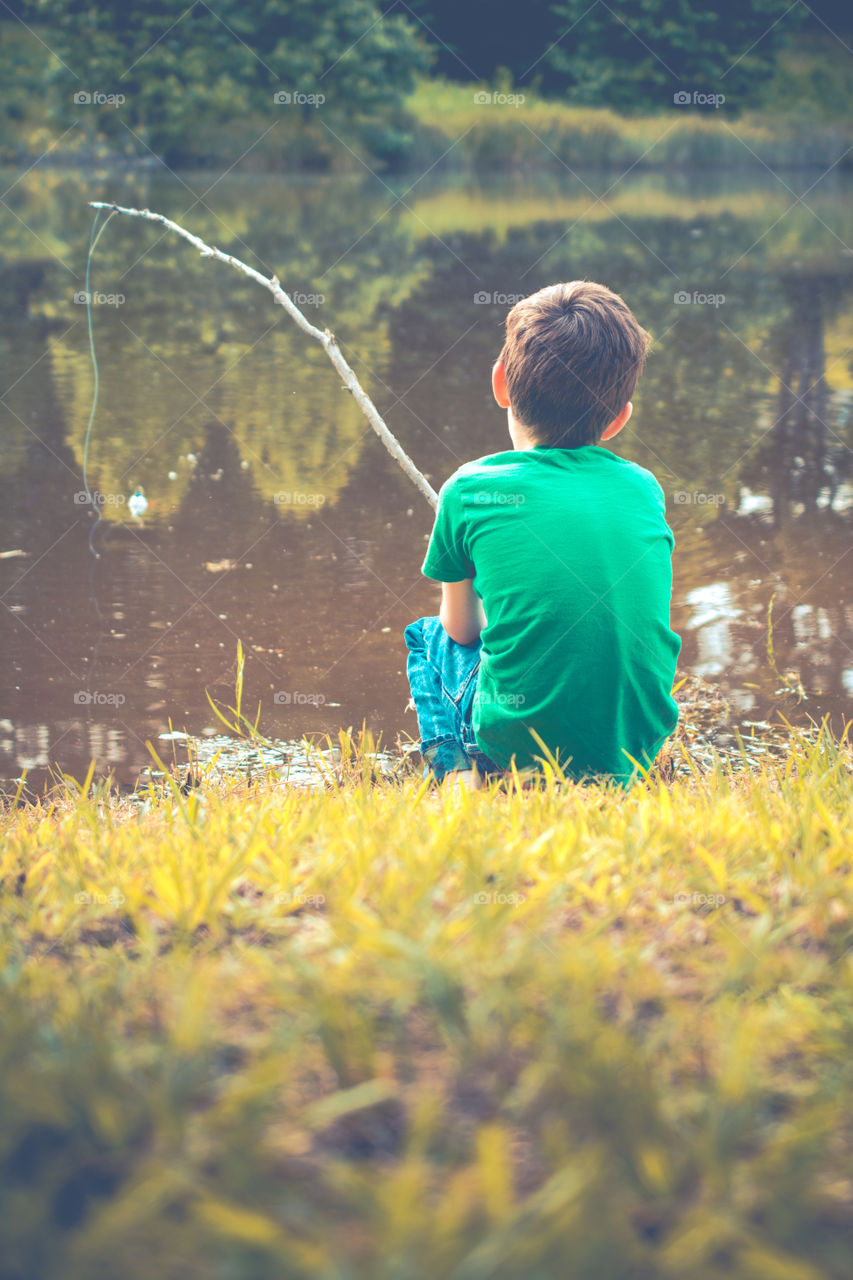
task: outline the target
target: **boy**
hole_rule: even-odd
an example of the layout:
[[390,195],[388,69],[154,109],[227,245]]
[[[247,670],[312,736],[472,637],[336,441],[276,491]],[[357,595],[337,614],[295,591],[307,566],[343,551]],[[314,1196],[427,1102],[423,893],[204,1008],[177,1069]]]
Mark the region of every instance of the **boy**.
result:
[[517,303],[507,315],[505,343],[491,375],[497,405],[506,409],[512,448],[462,465],[441,488],[436,519],[422,572],[443,585],[439,617],[421,619],[407,627],[408,671],[426,768],[441,782],[449,775],[468,785],[479,786],[481,774],[534,767],[551,755],[569,778],[613,779],[626,787],[638,776],[634,760],[646,769],[677,724],[678,710],[671,691],[681,640],[669,627],[673,534],[666,523],[664,493],[652,473],[600,446],[626,426],[650,339],[619,295],[591,281],[554,284]]

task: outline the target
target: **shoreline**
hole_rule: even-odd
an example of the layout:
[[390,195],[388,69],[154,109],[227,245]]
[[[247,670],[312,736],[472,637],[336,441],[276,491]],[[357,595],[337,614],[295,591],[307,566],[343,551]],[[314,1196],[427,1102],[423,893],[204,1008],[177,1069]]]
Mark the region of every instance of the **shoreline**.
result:
[[[238,786],[309,794],[338,792],[353,784],[399,787],[422,778],[417,742],[399,733],[393,746],[386,746],[368,730],[356,734],[351,726],[333,731],[320,731],[294,739],[235,737],[223,733],[208,738],[169,728],[151,743],[160,758],[131,781],[117,781],[110,769],[94,771],[86,782],[53,767],[56,781],[51,787],[38,770],[41,785],[30,787],[19,778],[0,778],[0,808],[8,810],[72,797],[73,787],[97,789],[101,800],[117,810],[149,806],[158,790],[163,800],[177,789],[183,796],[191,792],[223,794]],[[681,713],[675,734],[664,744],[646,780],[646,786],[661,780],[666,786],[712,775],[720,767],[736,776],[750,777],[786,758],[795,741],[808,742],[820,735],[823,726],[809,716],[805,724],[735,721],[729,703],[717,688],[699,677],[679,674],[676,698]],[[839,735],[826,727],[835,744],[843,744],[846,729]]]
[[[227,155],[245,153],[240,166],[243,173],[287,173],[294,177],[364,172],[402,177],[434,170],[439,173],[548,173],[576,167],[596,167],[604,171],[678,172],[711,171],[749,173],[836,168],[843,173],[853,170],[853,120],[847,116],[820,118],[809,112],[782,114],[769,109],[736,112],[731,109],[677,108],[641,115],[623,116],[604,106],[584,106],[529,94],[503,95],[468,85],[426,80],[383,122],[389,139],[369,144],[353,134],[330,144],[330,130],[312,121],[298,123],[285,136],[270,128],[269,114],[255,111],[239,123],[195,134],[193,147],[185,152],[120,152],[105,134],[84,138],[76,148],[53,149],[53,129],[40,122],[10,141],[0,159],[0,167],[16,169],[38,164],[57,169],[99,165],[154,173],[176,169],[218,170]],[[519,105],[502,105],[502,98],[521,98]]]

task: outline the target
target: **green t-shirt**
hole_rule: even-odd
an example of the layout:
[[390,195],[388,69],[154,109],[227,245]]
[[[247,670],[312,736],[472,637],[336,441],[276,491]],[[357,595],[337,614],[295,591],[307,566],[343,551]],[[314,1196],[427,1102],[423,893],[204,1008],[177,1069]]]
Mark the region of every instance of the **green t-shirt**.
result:
[[463,465],[442,487],[436,520],[423,568],[425,577],[450,583],[471,578],[486,615],[472,725],[479,747],[499,766],[529,767],[545,755],[530,731],[535,730],[569,776],[610,775],[626,785],[636,773],[629,755],[647,768],[678,722],[678,709],[671,692],[681,639],[670,627],[673,534],[666,522],[664,494],[653,474],[599,445],[568,449],[545,447],[494,454]]

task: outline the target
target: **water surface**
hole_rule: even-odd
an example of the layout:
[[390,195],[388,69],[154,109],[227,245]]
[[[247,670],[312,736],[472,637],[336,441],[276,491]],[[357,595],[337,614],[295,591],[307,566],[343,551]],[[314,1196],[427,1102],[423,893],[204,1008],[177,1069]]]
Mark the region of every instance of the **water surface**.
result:
[[[5,173],[0,266],[3,284],[0,547],[3,644],[0,774],[8,783],[27,769],[35,785],[53,768],[80,775],[91,760],[128,783],[151,761],[145,743],[172,729],[209,737],[221,730],[206,699],[232,700],[238,638],[247,652],[245,700],[269,736],[284,740],[365,724],[389,744],[417,733],[408,698],[401,631],[409,619],[437,608],[437,589],[418,574],[432,518],[429,506],[384,451],[325,358],[260,288],[154,227],[117,216],[100,239],[91,276],[101,391],[87,463],[102,518],[88,552],[93,513],[85,498],[82,469],[93,384],[82,290],[93,198],[156,209],[282,281],[316,323],[333,328],[369,393],[416,462],[438,486],[462,461],[507,447],[504,416],[490,399],[489,374],[510,300],[557,279],[598,278],[623,294],[656,340],[629,424],[614,450],[652,469],[663,484],[676,540],[673,624],[683,638],[682,668],[719,686],[734,726],[829,716],[839,731],[853,695],[853,486],[850,419],[853,406],[853,212],[848,181],[834,174],[774,177],[570,175],[488,185],[453,179],[302,178],[153,172],[87,174],[39,167],[27,174]],[[143,520],[132,518],[127,501],[140,485],[150,504]]]

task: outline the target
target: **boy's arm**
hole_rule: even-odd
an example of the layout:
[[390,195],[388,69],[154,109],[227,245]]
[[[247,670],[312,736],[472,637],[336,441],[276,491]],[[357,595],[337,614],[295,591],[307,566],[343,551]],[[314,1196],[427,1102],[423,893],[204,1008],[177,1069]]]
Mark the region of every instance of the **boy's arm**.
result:
[[440,620],[445,630],[452,639],[461,645],[471,645],[476,642],[486,621],[481,602],[473,589],[473,579],[466,579],[456,582],[442,582],[442,601],[439,614]]

